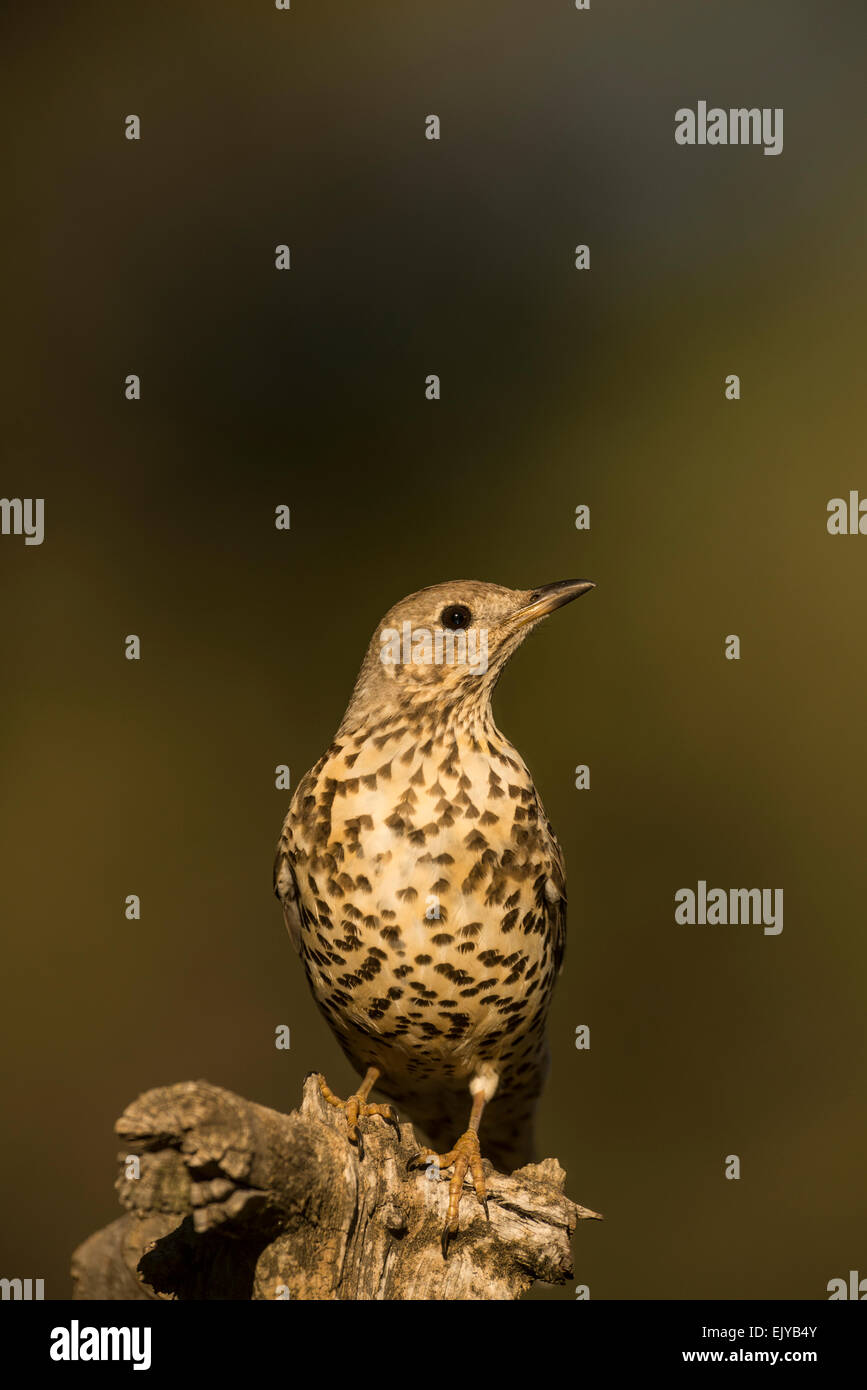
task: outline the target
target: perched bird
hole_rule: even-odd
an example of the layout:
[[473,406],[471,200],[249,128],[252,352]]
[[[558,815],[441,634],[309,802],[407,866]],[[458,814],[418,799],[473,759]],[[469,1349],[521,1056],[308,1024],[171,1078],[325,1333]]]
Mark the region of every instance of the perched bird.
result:
[[524,592],[474,580],[439,584],[412,594],[389,611],[371,641],[335,741],[297,785],[279,840],[273,879],[290,936],[303,961],[312,993],[353,1066],[364,1078],[360,1089],[344,1103],[321,1081],[326,1100],[345,1109],[350,1139],[364,1155],[359,1118],[374,1114],[398,1125],[392,1106],[367,1102],[373,1086],[400,1105],[443,1153],[424,1149],[415,1161],[453,1167],[442,1254],[458,1227],[460,1199],[467,1169],[487,1213],[482,1153],[507,1172],[532,1159],[534,1110],[547,1072],[546,1017],[565,948],[566,902],[563,857],[527,767],[493,721],[490,698],[501,670],[537,623],[595,585],[571,579]]

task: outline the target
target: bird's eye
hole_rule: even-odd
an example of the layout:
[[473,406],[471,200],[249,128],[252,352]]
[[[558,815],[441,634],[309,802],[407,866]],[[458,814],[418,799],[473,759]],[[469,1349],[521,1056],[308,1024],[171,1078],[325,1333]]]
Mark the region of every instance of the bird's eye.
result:
[[445,608],[440,615],[440,622],[443,627],[452,630],[460,630],[470,627],[472,616],[470,611],[465,605],[452,605]]

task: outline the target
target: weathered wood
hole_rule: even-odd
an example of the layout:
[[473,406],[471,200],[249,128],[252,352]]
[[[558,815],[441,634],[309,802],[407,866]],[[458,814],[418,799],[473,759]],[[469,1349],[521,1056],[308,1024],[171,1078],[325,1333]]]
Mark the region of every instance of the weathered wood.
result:
[[[348,1142],[343,1114],[322,1099],[315,1076],[306,1080],[301,1110],[282,1115],[201,1080],[150,1090],[129,1106],[115,1127],[125,1146],[116,1186],[126,1214],[81,1244],[72,1258],[76,1299],[313,1299],[322,1300],[515,1299],[536,1280],[562,1284],[572,1276],[570,1238],[578,1221],[600,1217],[565,1197],[565,1174],[555,1158],[521,1168],[507,1178],[488,1165],[489,1224],[469,1184],[461,1203],[460,1230],[445,1261],[439,1248],[448,1195],[448,1179],[433,1180],[424,1172],[406,1173],[406,1162],[419,1148],[411,1124],[401,1126],[401,1142],[379,1117],[363,1120],[364,1158]],[[128,1155],[140,1156],[140,1177],[126,1177]]]

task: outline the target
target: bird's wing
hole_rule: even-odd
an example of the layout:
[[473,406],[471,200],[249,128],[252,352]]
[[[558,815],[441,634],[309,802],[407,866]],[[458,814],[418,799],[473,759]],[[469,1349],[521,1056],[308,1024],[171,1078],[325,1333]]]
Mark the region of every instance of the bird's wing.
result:
[[544,892],[549,928],[552,940],[555,970],[558,975],[563,965],[566,946],[566,930],[567,908],[565,863],[562,850],[551,826],[542,809],[541,822],[546,844],[548,871]]
[[298,884],[293,866],[291,836],[288,826],[284,825],[276,853],[273,876],[274,890],[281,903],[286,927],[295,950],[300,953],[301,947],[301,916]]

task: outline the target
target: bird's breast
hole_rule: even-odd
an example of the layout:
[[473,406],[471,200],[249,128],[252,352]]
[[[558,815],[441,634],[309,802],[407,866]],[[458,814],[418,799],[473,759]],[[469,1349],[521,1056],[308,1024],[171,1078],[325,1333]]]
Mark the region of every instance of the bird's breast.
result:
[[527,1031],[540,1031],[554,974],[549,926],[552,894],[559,894],[550,853],[550,834],[529,771],[508,742],[462,741],[446,733],[421,740],[398,733],[393,737],[372,734],[356,746],[350,741],[337,745],[300,786],[287,822],[302,910],[302,949],[313,992],[338,1032],[355,1029],[411,1059],[436,1054],[461,1074],[519,1045]]

